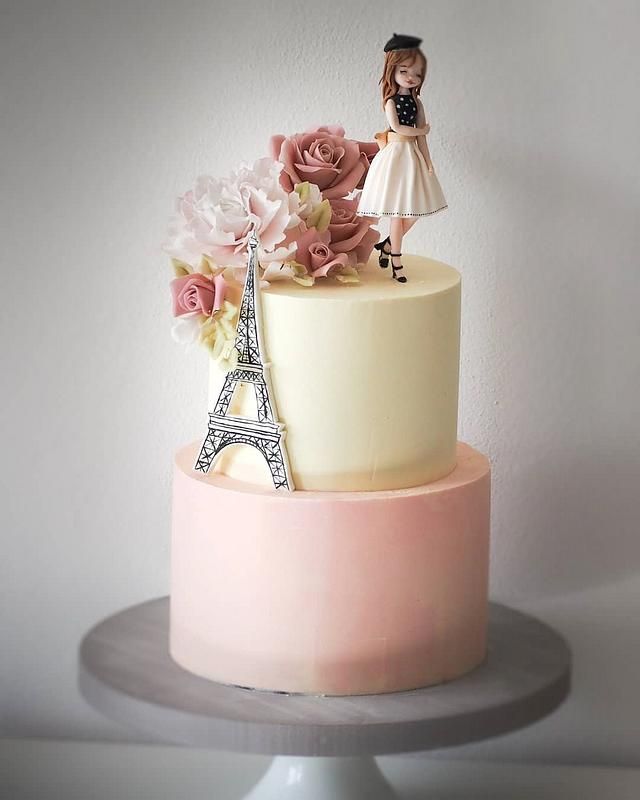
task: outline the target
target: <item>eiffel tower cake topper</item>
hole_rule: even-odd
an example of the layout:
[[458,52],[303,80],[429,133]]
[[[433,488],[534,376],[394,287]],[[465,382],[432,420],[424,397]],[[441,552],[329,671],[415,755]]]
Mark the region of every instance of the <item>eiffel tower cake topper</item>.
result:
[[[284,425],[277,420],[277,413],[273,398],[263,340],[257,253],[258,241],[256,234],[252,232],[249,242],[248,264],[236,331],[235,346],[239,354],[237,366],[227,374],[213,411],[209,413],[208,431],[195,465],[195,470],[207,473],[222,450],[229,445],[244,444],[253,446],[264,456],[270,471],[275,488],[293,491],[294,487],[289,468],[288,457],[284,443],[285,433]],[[253,384],[257,403],[257,419],[228,414],[230,403],[238,383]]]

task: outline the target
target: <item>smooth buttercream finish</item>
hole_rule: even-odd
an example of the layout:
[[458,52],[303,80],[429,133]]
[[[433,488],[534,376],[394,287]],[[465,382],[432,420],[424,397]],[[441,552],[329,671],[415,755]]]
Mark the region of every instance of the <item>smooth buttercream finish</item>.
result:
[[[418,256],[403,257],[408,283],[403,285],[391,280],[390,273],[371,262],[362,273],[360,284],[346,285],[330,279],[307,288],[290,281],[276,281],[261,292],[265,344],[270,361],[272,385],[279,418],[286,426],[286,442],[294,483],[298,489],[325,491],[375,491],[418,486],[443,477],[454,469],[457,432],[460,316],[460,275],[453,267]],[[256,453],[247,453],[246,448],[229,448],[222,453],[214,470],[239,479],[268,486],[269,472]],[[230,413],[256,415],[253,387],[240,386],[234,398]],[[213,363],[210,372],[210,409],[214,406],[225,376]]]
[[481,663],[486,644],[490,487],[490,468],[485,456],[459,443],[456,469],[440,481],[409,489],[377,492],[310,492],[280,493],[242,483],[223,475],[205,477],[192,471],[197,446],[184,447],[177,456],[174,482],[171,597],[171,656],[182,666],[198,675],[220,682],[278,691],[341,695],[391,692],[425,686],[456,678]]

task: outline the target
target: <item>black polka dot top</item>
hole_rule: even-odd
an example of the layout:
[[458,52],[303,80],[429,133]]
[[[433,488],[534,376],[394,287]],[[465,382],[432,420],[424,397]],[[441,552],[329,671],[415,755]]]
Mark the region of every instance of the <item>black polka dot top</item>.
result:
[[411,94],[407,95],[398,94],[393,97],[397,113],[398,120],[401,125],[405,125],[415,127],[418,112],[416,103]]

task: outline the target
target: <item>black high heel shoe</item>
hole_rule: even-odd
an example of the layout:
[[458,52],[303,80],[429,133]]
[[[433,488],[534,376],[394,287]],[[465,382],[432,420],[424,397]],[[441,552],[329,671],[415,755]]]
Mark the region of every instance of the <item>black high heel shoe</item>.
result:
[[382,268],[387,268],[389,264],[389,254],[384,249],[385,245],[387,244],[391,245],[389,235],[386,239],[373,246],[375,247],[373,248],[379,251],[379,266]]
[[[407,283],[407,278],[403,275],[397,276],[397,272],[403,270],[403,265],[395,266],[392,260],[391,264],[393,273],[392,278],[400,283]],[[402,254],[400,253],[390,253],[391,259],[395,257],[401,258]]]

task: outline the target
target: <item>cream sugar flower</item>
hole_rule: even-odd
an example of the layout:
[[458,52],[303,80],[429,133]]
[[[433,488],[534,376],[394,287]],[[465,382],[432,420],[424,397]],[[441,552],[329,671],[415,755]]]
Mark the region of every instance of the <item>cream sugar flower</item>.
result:
[[293,194],[297,195],[299,199],[299,207],[297,211],[298,217],[306,223],[307,227],[315,227],[323,231],[328,226],[331,215],[331,207],[328,200],[322,198],[322,194],[318,186],[312,183],[305,182],[296,185]]
[[290,193],[290,206],[296,209],[297,216],[302,224],[289,230],[285,239],[284,245],[261,260],[261,264],[263,268],[262,279],[262,285],[268,285],[269,281],[274,279],[289,278],[300,281],[299,272],[294,265],[293,258],[297,249],[297,242],[304,231],[310,228],[315,228],[319,231],[325,231],[330,223],[332,211],[329,201],[323,198],[318,186],[309,182],[303,182],[295,186],[294,191]]
[[210,351],[212,357],[225,372],[234,369],[237,364],[238,354],[235,347],[236,333],[236,326],[235,322],[238,309],[233,303],[225,300],[219,312],[214,315],[190,314],[179,317],[174,321],[171,333],[175,341],[185,345],[189,348],[199,341],[206,345]]

